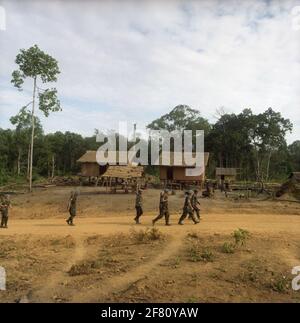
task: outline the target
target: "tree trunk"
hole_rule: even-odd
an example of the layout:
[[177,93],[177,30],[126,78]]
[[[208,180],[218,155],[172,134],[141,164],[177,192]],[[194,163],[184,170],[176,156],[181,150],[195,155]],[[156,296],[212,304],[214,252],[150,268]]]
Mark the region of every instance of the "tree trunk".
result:
[[267,165],[266,174],[266,181],[270,180],[269,179],[269,174],[270,164],[271,156],[272,152],[270,151],[269,153]]
[[53,153],[52,158],[52,169],[51,178],[54,178],[55,166],[55,156]]
[[22,148],[18,147],[18,152],[17,167],[17,175],[20,176],[20,170],[21,166],[20,168],[21,158],[21,149]]
[[29,191],[32,192],[32,179],[33,161],[33,152],[34,138],[35,122],[35,118],[34,114],[35,110],[35,105],[36,87],[36,76],[34,79],[33,93],[32,112],[32,123],[31,142],[30,156],[29,175]]
[[27,180],[29,180],[29,176],[30,162],[30,145],[31,147],[30,143],[28,146],[27,161],[27,171],[26,176]]

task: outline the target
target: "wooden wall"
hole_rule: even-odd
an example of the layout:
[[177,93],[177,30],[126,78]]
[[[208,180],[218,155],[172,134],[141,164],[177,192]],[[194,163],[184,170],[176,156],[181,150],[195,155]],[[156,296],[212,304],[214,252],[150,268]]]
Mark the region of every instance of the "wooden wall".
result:
[[81,175],[84,176],[98,177],[100,174],[100,168],[98,164],[96,163],[82,163],[81,166]]
[[185,172],[186,168],[184,167],[175,167],[177,166],[172,167],[164,166],[160,166],[160,180],[166,180],[168,179],[167,175],[168,171],[168,168],[172,168],[173,170],[173,180],[178,181],[203,181],[204,176],[203,175],[203,174],[199,176],[186,176]]

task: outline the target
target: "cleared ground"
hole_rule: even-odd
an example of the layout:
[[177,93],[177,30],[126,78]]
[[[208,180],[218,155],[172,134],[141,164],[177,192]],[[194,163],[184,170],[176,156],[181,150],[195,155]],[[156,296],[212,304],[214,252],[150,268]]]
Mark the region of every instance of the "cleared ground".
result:
[[[226,200],[219,192],[214,200],[201,199],[203,220],[197,226],[187,219],[184,226],[177,225],[183,202],[183,192],[169,197],[172,227],[165,227],[163,221],[154,226],[159,230],[152,230],[151,219],[157,214],[159,190],[148,190],[144,192],[144,214],[141,225],[134,225],[134,194],[105,194],[96,188],[82,188],[78,203],[78,215],[75,219],[76,226],[70,227],[65,224],[67,202],[71,188],[58,188],[54,187],[12,197],[13,208],[10,215],[9,228],[0,230],[0,266],[5,267],[7,274],[7,291],[0,291],[0,302],[22,301],[27,302],[88,302],[92,301],[135,302],[257,302],[300,302],[300,291],[292,291],[292,268],[300,265],[300,205],[296,203],[257,200],[243,201]],[[232,233],[239,228],[247,230],[250,234],[243,242],[236,245]]]

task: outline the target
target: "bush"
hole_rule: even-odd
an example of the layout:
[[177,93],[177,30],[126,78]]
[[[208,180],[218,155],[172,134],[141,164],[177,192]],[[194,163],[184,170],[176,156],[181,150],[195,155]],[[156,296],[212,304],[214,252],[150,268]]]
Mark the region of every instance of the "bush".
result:
[[164,235],[160,232],[158,228],[153,227],[153,228],[150,229],[148,228],[144,230],[142,230],[136,231],[134,228],[131,232],[131,238],[137,243],[148,243],[148,242],[160,240],[164,238]]
[[225,242],[222,246],[222,252],[229,254],[230,254],[234,253],[235,249],[235,245],[233,243],[229,242]]
[[280,274],[272,281],[271,286],[272,289],[277,292],[282,293],[286,292],[288,290],[290,283],[289,284],[289,279],[285,276],[281,274]]
[[233,236],[235,240],[235,244],[243,246],[250,235],[248,231],[240,228],[239,229],[234,231],[233,234]]
[[200,249],[197,245],[193,245],[188,251],[188,253],[190,261],[195,262],[203,261],[206,262],[211,262],[214,260],[214,256],[212,251],[208,248]]

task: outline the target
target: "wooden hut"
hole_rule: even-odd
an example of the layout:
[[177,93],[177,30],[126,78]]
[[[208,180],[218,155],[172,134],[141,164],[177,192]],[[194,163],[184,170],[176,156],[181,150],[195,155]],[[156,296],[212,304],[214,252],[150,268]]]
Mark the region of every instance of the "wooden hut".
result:
[[[186,170],[189,169],[195,169],[195,166],[187,166],[183,159],[181,165],[178,165],[173,161],[177,158],[176,153],[172,152],[170,154],[170,164],[166,165],[161,162],[159,167],[159,171],[160,181],[166,186],[176,187],[181,188],[187,185],[194,185],[201,186],[205,179],[205,168],[203,173],[197,176],[188,176]],[[209,157],[209,153],[205,152],[204,155],[204,167],[206,167],[208,162]],[[177,153],[182,156],[182,153]]]
[[[138,165],[132,164],[120,164],[114,160],[105,160],[106,164],[102,165],[99,165],[96,158],[96,151],[88,151],[76,161],[81,164],[81,171],[79,176],[84,177],[88,177],[90,181],[92,178],[96,178],[96,185],[100,184],[107,187],[114,187],[114,191],[119,187],[127,189],[126,187],[138,184],[142,184],[140,180],[144,177],[144,171],[143,167]],[[117,161],[120,153],[116,153],[117,157]]]
[[237,169],[235,168],[229,168],[217,167],[216,170],[216,178],[218,181],[219,182],[227,180],[230,182],[235,181],[236,179],[237,173]]

